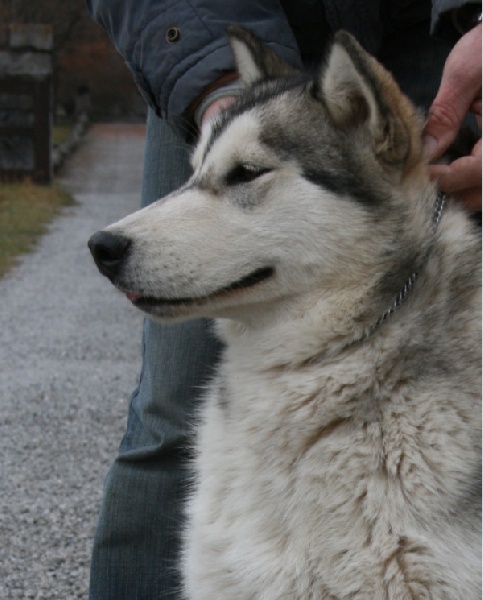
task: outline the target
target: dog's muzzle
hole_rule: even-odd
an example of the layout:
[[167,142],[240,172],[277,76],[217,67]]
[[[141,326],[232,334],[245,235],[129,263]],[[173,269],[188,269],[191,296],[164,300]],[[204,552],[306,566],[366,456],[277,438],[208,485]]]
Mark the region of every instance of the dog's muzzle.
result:
[[127,258],[128,252],[131,245],[131,240],[122,236],[104,231],[98,231],[88,240],[88,245],[95,262],[101,273],[107,277],[112,281],[118,276],[122,266]]

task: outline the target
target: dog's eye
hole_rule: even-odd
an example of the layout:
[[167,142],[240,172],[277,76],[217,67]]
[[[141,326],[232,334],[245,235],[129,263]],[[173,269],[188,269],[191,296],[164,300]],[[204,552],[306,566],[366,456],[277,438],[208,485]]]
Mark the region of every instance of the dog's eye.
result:
[[249,164],[238,164],[230,171],[228,173],[226,177],[226,185],[237,185],[250,182],[263,175],[271,171],[271,169]]

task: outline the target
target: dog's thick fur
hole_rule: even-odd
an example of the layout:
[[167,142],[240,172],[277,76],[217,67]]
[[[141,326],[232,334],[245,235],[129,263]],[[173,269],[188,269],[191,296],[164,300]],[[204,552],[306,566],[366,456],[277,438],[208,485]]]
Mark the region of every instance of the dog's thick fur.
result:
[[[338,33],[320,75],[313,79],[297,74],[248,33],[234,26],[229,36],[248,92],[203,135],[193,157],[194,175],[181,190],[99,233],[91,246],[101,269],[138,306],[153,317],[165,320],[205,316],[218,318],[217,331],[227,345],[202,411],[196,449],[194,490],[189,502],[182,564],[186,598],[193,600],[294,600],[391,599],[476,600],[481,597],[480,560],[480,244],[478,232],[462,209],[448,201],[439,226],[433,216],[437,195],[421,153],[421,119],[388,73],[347,34]],[[384,322],[374,327],[414,271],[418,276],[406,298]]]

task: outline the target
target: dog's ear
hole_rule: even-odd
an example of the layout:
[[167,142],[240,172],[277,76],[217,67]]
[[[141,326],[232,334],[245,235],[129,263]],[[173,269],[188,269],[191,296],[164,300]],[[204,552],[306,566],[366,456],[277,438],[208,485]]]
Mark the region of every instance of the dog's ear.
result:
[[250,85],[262,80],[276,77],[289,75],[295,73],[295,69],[278,56],[275,52],[264,44],[255,36],[245,29],[237,25],[231,25],[228,29],[228,37],[235,59],[238,71],[242,80],[245,84]]
[[336,33],[325,68],[315,86],[315,92],[324,102],[336,126],[343,129],[365,126],[369,128],[373,144],[373,150],[378,159],[389,164],[400,165],[419,160],[421,153],[421,134],[419,118],[411,103],[402,93],[391,75],[371,56],[367,53],[351,35],[344,31]]

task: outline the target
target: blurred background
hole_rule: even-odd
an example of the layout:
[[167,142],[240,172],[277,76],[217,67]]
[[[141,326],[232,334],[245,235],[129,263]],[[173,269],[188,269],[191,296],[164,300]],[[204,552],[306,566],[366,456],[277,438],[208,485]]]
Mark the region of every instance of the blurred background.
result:
[[75,118],[77,96],[89,94],[89,116],[92,121],[144,121],[145,105],[139,94],[130,74],[122,59],[101,29],[90,19],[83,0],[0,0],[0,25],[39,24],[52,26],[53,36],[52,58],[54,93],[54,122],[60,122]]
[[0,278],[15,264],[18,256],[31,250],[39,236],[61,207],[71,202],[68,189],[59,185],[60,170],[85,141],[87,134],[97,137],[107,129],[98,129],[100,123],[114,126],[119,124],[137,126],[137,134],[142,135],[146,114],[146,106],[126,65],[102,29],[91,20],[83,0],[0,0]]
[[139,208],[145,136],[145,106],[125,64],[100,28],[91,21],[83,0],[0,0],[0,456],[0,600],[84,600],[87,596],[90,557],[104,480],[124,432],[129,398],[138,381],[140,369],[142,317],[98,272],[87,248],[87,240],[97,230]]

